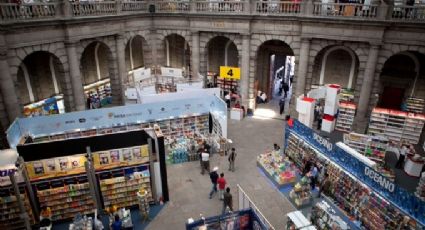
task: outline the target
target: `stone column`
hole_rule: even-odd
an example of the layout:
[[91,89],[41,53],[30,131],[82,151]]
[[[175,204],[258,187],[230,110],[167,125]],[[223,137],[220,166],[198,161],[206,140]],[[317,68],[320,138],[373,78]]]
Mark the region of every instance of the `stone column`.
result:
[[[12,76],[10,72],[9,65],[7,61],[7,47],[0,47],[0,88],[3,98],[4,106],[5,106],[9,122],[9,124],[13,122],[15,118],[19,117],[21,114],[21,110],[20,105]],[[5,130],[8,127],[3,127]]]
[[124,85],[127,81],[126,82],[127,76],[125,62],[125,54],[124,37],[121,33],[116,36],[116,48],[117,56],[116,54],[117,59],[117,63],[118,69],[117,68],[118,75],[117,77],[119,81],[119,86],[120,94],[119,94],[121,98],[119,99],[122,104],[125,104]]
[[295,95],[292,95],[296,97],[297,97],[305,92],[305,85],[307,74],[308,68],[308,64],[310,45],[310,39],[304,38],[302,38],[301,41],[300,53],[298,69],[298,73],[295,77],[296,85]]
[[200,43],[199,32],[197,31],[193,31],[192,34],[191,60],[192,63],[191,66],[192,77],[194,78],[198,78],[198,74],[200,66]]
[[357,111],[356,119],[359,121],[364,121],[366,117],[372,89],[378,56],[379,50],[379,45],[373,44],[372,44],[370,48],[368,57],[364,73],[363,81],[360,93],[359,101]]
[[77,56],[76,47],[76,43],[74,42],[68,42],[65,44],[66,48],[69,65],[70,76],[71,80],[73,97],[74,103],[74,108],[72,109],[79,111],[84,110],[86,109],[85,98],[82,79],[80,70],[79,66],[79,62]]
[[250,36],[249,34],[245,34],[243,35],[242,36],[242,43],[241,64],[241,86],[240,90],[242,98],[242,102],[245,106],[247,108],[249,96],[249,67],[250,55]]

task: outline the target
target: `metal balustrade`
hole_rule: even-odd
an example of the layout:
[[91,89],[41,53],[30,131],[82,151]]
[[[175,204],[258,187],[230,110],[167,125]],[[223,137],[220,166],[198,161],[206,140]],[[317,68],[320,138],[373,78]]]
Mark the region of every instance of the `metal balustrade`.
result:
[[37,19],[41,19],[50,20],[58,18],[95,16],[122,15],[139,12],[142,13],[156,13],[160,14],[165,13],[204,14],[225,14],[264,15],[291,15],[295,17],[302,17],[307,16],[311,17],[342,18],[358,18],[368,20],[381,20],[415,22],[425,22],[425,5],[417,5],[413,6],[403,5],[398,5],[390,6],[383,3],[379,5],[375,4],[328,3],[314,2],[311,0],[304,0],[280,1],[276,0],[268,1],[229,0],[231,1],[217,0],[165,0],[145,1],[127,0],[105,1],[91,1],[77,2],[65,0],[50,1],[52,2],[44,2],[27,4],[25,3],[0,3],[0,23],[9,23],[15,21],[29,21]]

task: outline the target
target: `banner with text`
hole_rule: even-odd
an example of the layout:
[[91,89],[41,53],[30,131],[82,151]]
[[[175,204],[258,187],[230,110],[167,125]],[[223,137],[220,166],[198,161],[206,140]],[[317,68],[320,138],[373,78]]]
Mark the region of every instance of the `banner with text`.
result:
[[297,120],[295,120],[293,127],[286,126],[285,135],[285,143],[288,143],[289,133],[293,133],[318,150],[333,162],[346,170],[364,184],[410,216],[416,219],[421,225],[425,225],[425,202],[421,200],[413,194],[398,186],[383,175],[371,168],[367,166],[362,162],[336,145],[332,143],[327,139],[321,136]]

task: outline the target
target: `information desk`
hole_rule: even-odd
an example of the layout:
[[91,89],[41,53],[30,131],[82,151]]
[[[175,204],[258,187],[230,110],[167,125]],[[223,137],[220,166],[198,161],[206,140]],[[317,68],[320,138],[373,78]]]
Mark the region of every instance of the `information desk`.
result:
[[420,177],[421,172],[425,162],[422,158],[417,159],[416,160],[414,156],[408,156],[405,162],[404,169],[405,173],[409,175],[410,176],[416,177]]

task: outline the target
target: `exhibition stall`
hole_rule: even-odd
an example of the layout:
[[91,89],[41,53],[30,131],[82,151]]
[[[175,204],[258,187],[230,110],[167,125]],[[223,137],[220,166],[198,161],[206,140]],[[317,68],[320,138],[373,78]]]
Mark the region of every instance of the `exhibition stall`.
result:
[[293,184],[296,180],[296,175],[295,168],[291,162],[279,151],[269,151],[263,154],[262,154],[257,157],[257,164],[278,188],[288,184]]
[[111,85],[109,77],[98,81],[91,84],[88,84],[84,86],[84,92],[86,96],[86,97],[90,97],[91,101],[91,108],[99,108],[107,105],[112,103]]
[[376,168],[377,164],[373,161],[342,143],[333,144],[327,139],[314,132],[314,131],[295,119],[293,127],[286,127],[285,136],[285,152],[301,170],[307,160],[314,162],[320,166],[325,166],[331,182],[331,188],[323,191],[324,194],[333,200],[346,215],[353,219],[359,219],[367,229],[379,229],[383,226],[387,229],[397,229],[397,227],[406,217],[410,217],[407,223],[411,230],[423,227],[425,223],[425,202],[413,194],[408,192],[401,188],[385,176],[380,173]]
[[[136,207],[139,203],[136,193],[142,191],[146,193],[147,201],[168,201],[168,191],[166,167],[166,143],[176,143],[182,138],[189,138],[203,132],[207,135],[217,134],[221,136],[228,132],[220,127],[227,127],[226,106],[222,100],[212,95],[204,94],[195,98],[187,97],[159,100],[151,103],[69,113],[48,117],[21,118],[14,121],[7,131],[7,137],[10,144],[25,159],[25,164],[35,197],[37,212],[42,207],[50,207],[52,214],[51,220],[56,221],[68,220],[78,215],[92,214],[96,210]],[[195,122],[187,125],[188,130],[177,130],[176,123],[183,123],[188,119]]]

